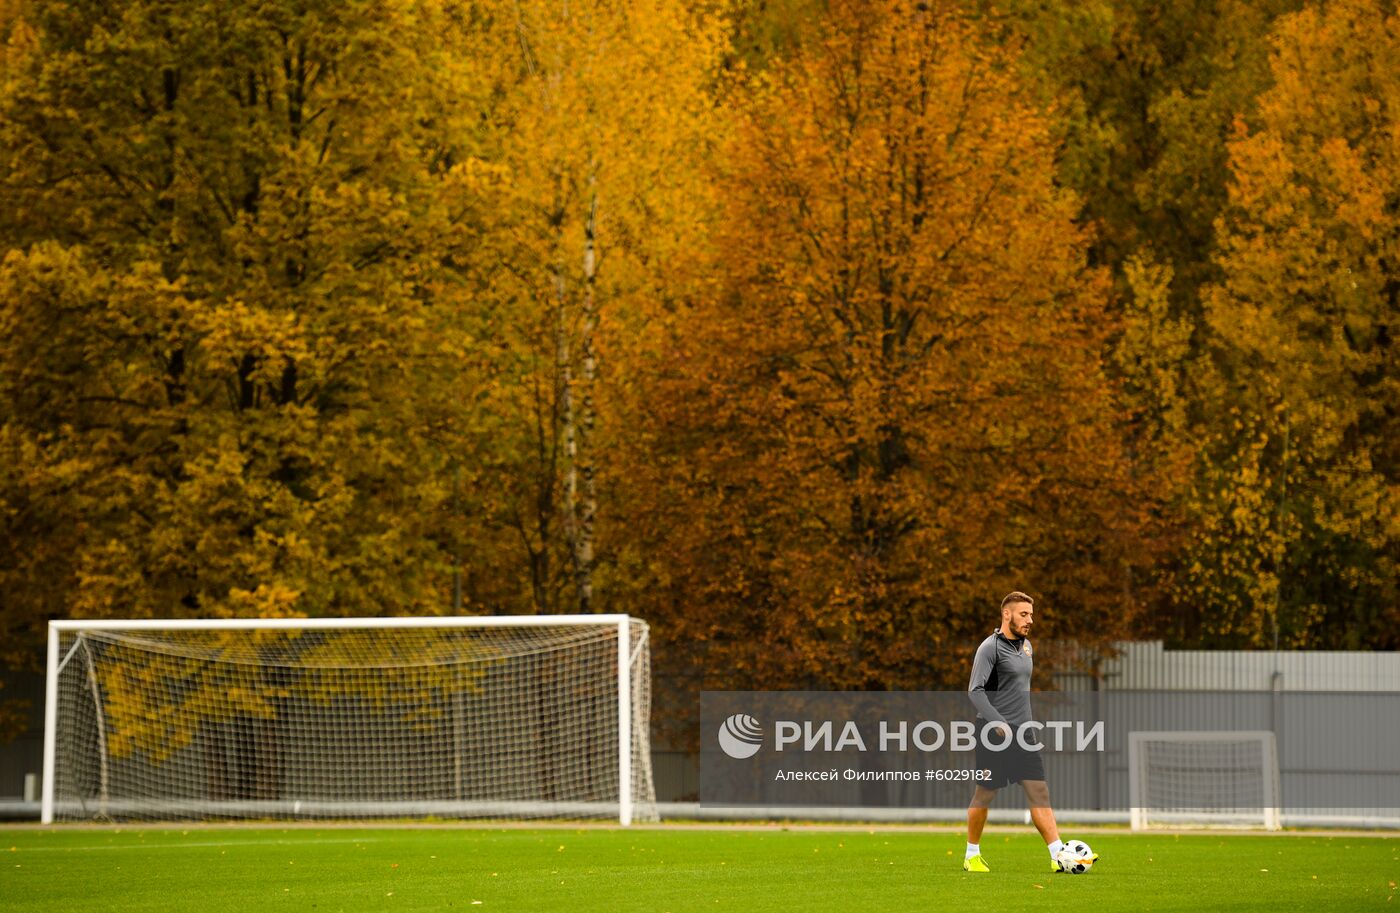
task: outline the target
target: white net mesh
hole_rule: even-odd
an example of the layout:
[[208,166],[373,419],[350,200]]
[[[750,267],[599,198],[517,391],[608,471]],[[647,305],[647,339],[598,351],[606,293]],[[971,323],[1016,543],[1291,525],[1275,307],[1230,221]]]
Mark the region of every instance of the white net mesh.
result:
[[1265,732],[1164,732],[1160,733],[1131,733],[1129,745],[1130,783],[1133,828],[1140,829],[1159,827],[1279,827],[1279,778],[1273,733]]
[[[620,818],[618,627],[615,623],[524,626],[62,631],[60,643],[53,786],[54,820],[385,817]],[[631,817],[639,821],[657,818],[649,752],[650,674],[648,629],[643,621],[630,621]]]

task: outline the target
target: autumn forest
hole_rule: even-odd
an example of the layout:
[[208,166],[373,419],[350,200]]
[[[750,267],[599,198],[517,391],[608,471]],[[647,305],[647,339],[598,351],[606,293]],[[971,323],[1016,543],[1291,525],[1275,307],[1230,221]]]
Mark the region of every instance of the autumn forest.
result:
[[1036,596],[1038,639],[1098,645],[1129,637],[1199,647],[1400,649],[1400,17],[1390,0],[1083,0],[628,0],[0,0],[0,668],[36,668],[48,618],[629,612],[651,623],[659,701],[705,687],[867,689],[955,686],[1009,589]]

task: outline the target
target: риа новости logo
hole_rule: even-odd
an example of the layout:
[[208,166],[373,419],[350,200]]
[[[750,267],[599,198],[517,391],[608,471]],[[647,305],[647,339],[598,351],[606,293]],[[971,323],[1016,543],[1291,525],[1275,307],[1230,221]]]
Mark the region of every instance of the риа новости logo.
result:
[[722,750],[730,757],[736,759],[747,759],[757,753],[762,746],[762,728],[755,717],[740,713],[729,716],[719,728],[718,739]]

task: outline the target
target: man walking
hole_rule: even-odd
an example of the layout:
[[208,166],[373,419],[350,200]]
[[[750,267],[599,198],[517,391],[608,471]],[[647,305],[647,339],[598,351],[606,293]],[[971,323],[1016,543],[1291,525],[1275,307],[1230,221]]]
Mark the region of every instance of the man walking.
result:
[[[1057,858],[1063,848],[1051,807],[1041,751],[1026,748],[1040,744],[1031,739],[1032,731],[1019,728],[1032,719],[1030,696],[1033,656],[1028,636],[1033,624],[1033,599],[1020,591],[1009,593],[1001,602],[1001,627],[982,642],[975,654],[968,694],[977,711],[976,768],[989,773],[989,778],[977,782],[968,813],[968,833],[964,869],[970,872],[990,872],[978,846],[991,804],[1000,789],[1013,783],[1020,783],[1029,805],[1031,818],[1049,850],[1052,872],[1066,871]],[[990,722],[992,733],[984,736]]]

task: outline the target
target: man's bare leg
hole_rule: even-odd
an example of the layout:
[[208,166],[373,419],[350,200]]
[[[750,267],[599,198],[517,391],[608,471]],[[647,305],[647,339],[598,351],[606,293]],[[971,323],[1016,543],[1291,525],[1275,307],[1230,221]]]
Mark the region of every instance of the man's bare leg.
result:
[[1046,843],[1053,861],[1059,850],[1063,848],[1063,844],[1060,840],[1053,810],[1050,805],[1048,786],[1045,780],[1028,780],[1021,783],[1026,796],[1029,812],[1032,822]]
[[996,791],[977,784],[968,811],[968,843],[963,864],[964,871],[979,873],[988,873],[990,869],[981,855],[979,841],[987,819],[989,806],[996,796]]
[[997,795],[996,791],[985,788],[976,784],[973,798],[968,810],[968,843],[972,845],[980,844],[980,840],[987,818],[990,805]]
[[1053,811],[1050,805],[1048,786],[1045,780],[1028,780],[1021,783],[1026,796],[1032,822],[1048,845],[1060,839]]

